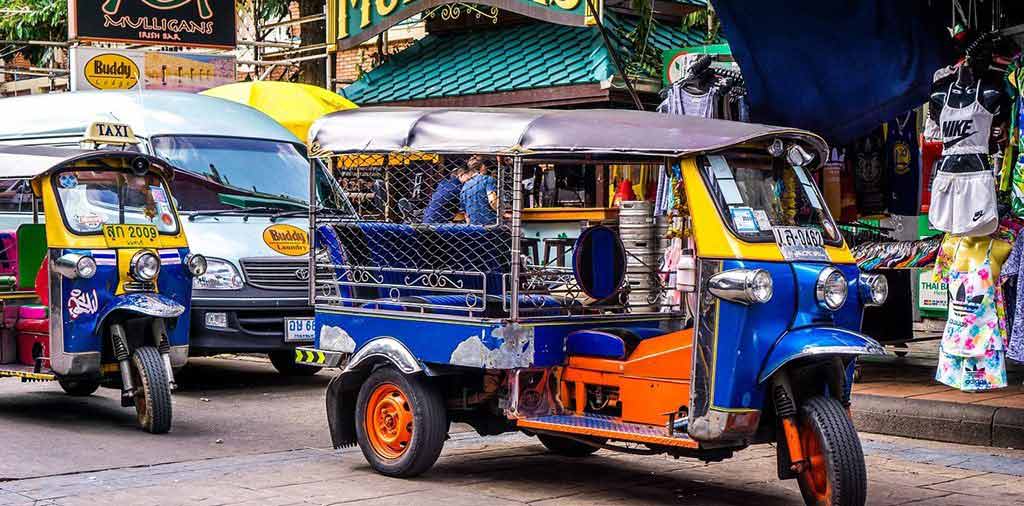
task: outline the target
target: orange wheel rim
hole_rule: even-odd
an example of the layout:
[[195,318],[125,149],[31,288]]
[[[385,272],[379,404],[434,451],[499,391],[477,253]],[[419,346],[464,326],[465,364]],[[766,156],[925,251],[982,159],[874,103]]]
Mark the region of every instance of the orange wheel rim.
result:
[[393,384],[387,383],[376,387],[370,396],[366,412],[365,426],[368,439],[374,451],[383,458],[393,460],[401,457],[408,449],[412,438],[413,424],[413,414],[407,398],[400,388]]
[[814,495],[818,504],[830,504],[831,489],[828,477],[827,460],[816,432],[811,427],[803,427],[800,432],[801,445],[807,463],[803,474],[806,485]]

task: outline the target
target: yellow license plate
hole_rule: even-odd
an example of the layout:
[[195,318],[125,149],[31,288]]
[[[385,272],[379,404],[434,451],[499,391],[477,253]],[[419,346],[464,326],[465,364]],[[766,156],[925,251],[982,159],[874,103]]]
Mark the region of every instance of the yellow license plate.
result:
[[158,229],[153,225],[104,225],[103,232],[107,246],[113,248],[146,247],[157,247]]

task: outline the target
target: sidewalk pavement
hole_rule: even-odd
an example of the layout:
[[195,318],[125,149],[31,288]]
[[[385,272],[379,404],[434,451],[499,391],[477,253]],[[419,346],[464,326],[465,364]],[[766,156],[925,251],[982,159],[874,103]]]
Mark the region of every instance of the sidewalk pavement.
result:
[[928,347],[917,346],[907,358],[889,357],[878,360],[865,360],[861,362],[859,376],[853,387],[852,412],[856,426],[860,431],[964,444],[1024,449],[1024,367],[1009,366],[1007,388],[992,391],[973,393],[962,392],[934,381],[936,360]]

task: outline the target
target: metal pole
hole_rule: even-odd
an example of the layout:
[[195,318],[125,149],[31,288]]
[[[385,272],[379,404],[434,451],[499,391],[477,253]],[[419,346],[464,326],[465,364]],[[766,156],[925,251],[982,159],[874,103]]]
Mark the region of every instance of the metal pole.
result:
[[591,11],[595,14],[594,19],[603,40],[604,45],[609,55],[619,74],[621,75],[627,89],[637,109],[643,112],[644,108],[632,83],[626,73],[625,68],[620,61],[618,53],[613,45],[599,16],[597,15],[598,11],[594,4],[594,0],[586,0]]
[[318,204],[316,201],[316,182],[317,162],[316,158],[312,156],[312,153],[308,153],[310,162],[309,207],[308,205],[309,237],[308,239],[310,244],[308,264],[309,272],[309,282],[308,286],[309,304],[315,308],[316,304],[316,283],[317,279],[316,258],[316,208]]
[[515,155],[513,159],[512,190],[512,212],[511,277],[511,291],[510,314],[512,321],[519,321],[519,288],[521,245],[522,228],[521,228],[522,194],[521,176],[522,172],[522,160],[521,155]]

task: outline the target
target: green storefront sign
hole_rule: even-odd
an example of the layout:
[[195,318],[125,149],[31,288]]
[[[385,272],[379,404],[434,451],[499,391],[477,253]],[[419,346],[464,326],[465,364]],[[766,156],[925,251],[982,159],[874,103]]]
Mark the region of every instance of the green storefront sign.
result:
[[[327,18],[335,21],[329,24],[328,39],[336,41],[337,50],[348,49],[368,40],[400,22],[420,13],[442,5],[463,3],[450,0],[330,0]],[[587,0],[473,0],[470,4],[484,5],[494,7],[544,21],[571,26],[585,26],[590,24],[588,4]]]

